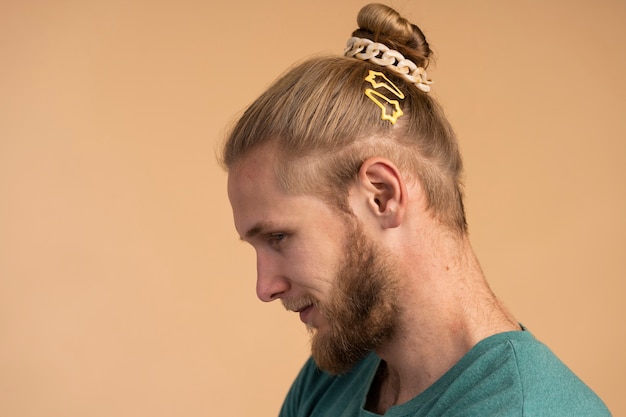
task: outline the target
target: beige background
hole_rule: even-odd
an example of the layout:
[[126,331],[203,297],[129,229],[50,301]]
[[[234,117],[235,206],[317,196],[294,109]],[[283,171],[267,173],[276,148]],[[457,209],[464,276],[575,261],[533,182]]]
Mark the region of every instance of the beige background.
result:
[[[0,1],[0,416],[274,416],[289,385],[308,352],[308,336],[296,316],[255,299],[253,251],[237,241],[225,192],[225,178],[213,156],[229,122],[288,65],[312,53],[341,53],[363,0],[284,0],[229,2],[174,0],[146,1]],[[626,374],[624,313],[626,228],[626,78],[626,3],[620,0],[429,1],[391,1],[424,29],[439,58],[430,73],[435,80],[435,95],[441,100],[460,137],[467,168],[467,202],[473,242],[493,287],[523,322],[604,398],[616,416],[626,415],[623,393]]]

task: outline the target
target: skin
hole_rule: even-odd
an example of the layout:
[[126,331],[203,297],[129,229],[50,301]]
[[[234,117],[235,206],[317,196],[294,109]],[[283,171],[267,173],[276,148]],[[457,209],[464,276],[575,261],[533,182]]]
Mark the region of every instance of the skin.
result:
[[[380,157],[372,157],[363,162],[349,191],[348,202],[367,239],[389,253],[398,287],[397,302],[400,307],[393,335],[373,348],[386,365],[370,389],[367,406],[370,411],[383,414],[389,407],[408,401],[426,389],[447,371],[479,341],[494,334],[521,329],[516,321],[491,292],[473,252],[467,236],[452,232],[435,220],[427,208],[420,181],[408,179],[391,161]],[[321,304],[330,300],[342,258],[345,225],[334,209],[315,196],[289,194],[281,189],[273,172],[273,153],[272,146],[266,145],[235,164],[229,172],[228,191],[237,231],[241,238],[253,246],[257,255],[257,296],[267,302],[280,299],[290,311],[300,311],[317,299]],[[315,304],[303,313],[306,322],[319,333],[328,332],[329,324],[322,311]]]

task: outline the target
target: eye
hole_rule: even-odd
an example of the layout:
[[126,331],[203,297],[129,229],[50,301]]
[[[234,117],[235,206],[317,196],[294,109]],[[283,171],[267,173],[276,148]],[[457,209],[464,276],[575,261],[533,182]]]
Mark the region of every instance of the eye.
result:
[[278,248],[282,242],[286,239],[287,235],[286,233],[281,232],[278,232],[274,233],[270,233],[268,236],[268,240],[271,245],[276,248]]
[[271,233],[270,236],[270,240],[273,241],[281,241],[285,239],[286,237],[286,233],[278,232],[276,233]]

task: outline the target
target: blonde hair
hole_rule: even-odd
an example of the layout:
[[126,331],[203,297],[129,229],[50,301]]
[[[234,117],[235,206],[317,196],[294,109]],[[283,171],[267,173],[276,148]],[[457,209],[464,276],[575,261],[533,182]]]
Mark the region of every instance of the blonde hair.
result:
[[[349,183],[353,181],[363,161],[371,156],[382,156],[391,160],[406,174],[419,179],[425,191],[429,209],[441,223],[459,232],[465,232],[467,228],[462,199],[462,161],[455,136],[441,109],[434,99],[394,73],[375,64],[353,58],[330,56],[310,59],[294,67],[276,81],[247,109],[231,131],[224,145],[221,162],[227,170],[260,146],[271,143],[277,153],[275,169],[282,186],[288,191],[314,193],[345,208]],[[431,51],[422,32],[392,9],[381,4],[370,4],[361,9],[357,20],[359,27],[352,35],[382,43],[400,52],[419,66],[427,67]],[[402,115],[394,125],[381,118],[381,110],[364,93],[367,84],[364,80],[370,70],[382,72],[406,95],[401,102]]]

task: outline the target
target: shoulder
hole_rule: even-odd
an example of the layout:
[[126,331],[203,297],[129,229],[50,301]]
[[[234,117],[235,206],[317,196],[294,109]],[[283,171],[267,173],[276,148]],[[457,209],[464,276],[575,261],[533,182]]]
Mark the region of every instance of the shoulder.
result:
[[462,416],[491,415],[514,417],[532,416],[537,417],[574,416],[603,417],[611,415],[603,402],[566,366],[543,344],[536,339],[528,331],[503,333],[492,336],[480,342],[469,352],[447,373],[424,392],[407,404],[407,410],[417,411],[413,415],[436,416],[447,415]]
[[510,338],[507,343],[510,347],[519,375],[519,382],[523,397],[525,415],[545,415],[610,416],[610,413],[600,398],[568,367],[545,345],[536,339],[528,332],[517,332],[521,334]]

